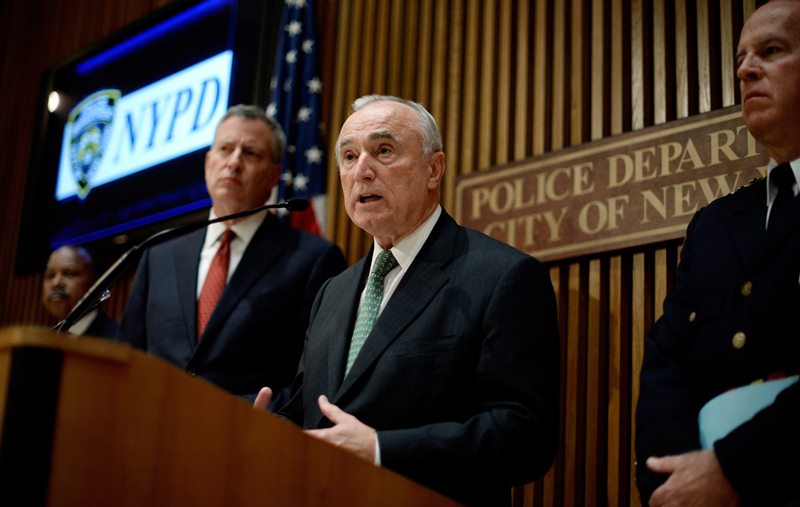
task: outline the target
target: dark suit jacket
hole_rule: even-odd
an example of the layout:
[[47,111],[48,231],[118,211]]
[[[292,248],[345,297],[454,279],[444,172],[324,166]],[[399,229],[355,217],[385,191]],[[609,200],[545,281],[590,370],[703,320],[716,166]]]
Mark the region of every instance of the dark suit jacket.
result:
[[559,371],[559,343],[554,295],[547,269],[535,259],[479,233],[459,226],[444,212],[376,323],[346,379],[342,378],[361,290],[365,287],[371,255],[324,285],[314,304],[301,371],[295,384],[295,395],[281,413],[307,428],[330,427],[318,408],[317,397],[322,394],[366,424],[377,429],[383,465],[463,503],[478,505],[508,505],[511,485],[527,482],[543,475],[551,465],[558,443]]
[[[708,400],[725,391],[776,375],[791,375],[800,371],[800,341],[797,330],[797,319],[800,309],[800,199],[794,199],[792,225],[774,236],[765,234],[766,192],[764,179],[712,203],[695,215],[689,226],[677,273],[676,286],[665,302],[663,314],[647,336],[637,413],[637,479],[643,502],[647,502],[653,490],[667,478],[648,472],[645,463],[646,457],[680,453],[699,448],[697,418],[699,410]],[[747,505],[777,505],[798,493],[797,480],[800,475],[800,441],[797,429],[800,422],[800,386],[796,385],[783,392],[775,403],[716,443],[715,450],[725,474]],[[734,346],[733,335],[742,331],[746,338],[741,349]]]
[[235,394],[252,395],[264,386],[289,386],[297,368],[311,305],[318,289],[325,280],[343,270],[346,264],[339,249],[323,239],[288,227],[272,215],[268,215],[253,237],[222,295],[199,342],[196,338],[196,283],[199,258],[205,235],[205,228],[154,247],[147,251],[140,262],[118,335],[120,339],[169,361]]
[[83,335],[97,337],[114,338],[116,334],[118,327],[117,323],[111,319],[100,309],[98,309],[98,313]]

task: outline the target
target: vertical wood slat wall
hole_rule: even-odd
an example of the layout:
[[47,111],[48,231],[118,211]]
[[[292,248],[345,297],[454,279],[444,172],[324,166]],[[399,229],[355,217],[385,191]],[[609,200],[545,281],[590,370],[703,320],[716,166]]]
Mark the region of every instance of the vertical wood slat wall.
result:
[[[732,56],[742,23],[762,0],[320,0],[325,19],[322,39],[328,44],[324,71],[329,153],[333,153],[334,137],[354,98],[365,93],[394,93],[423,102],[440,122],[447,156],[443,203],[452,210],[456,177],[497,165],[738,103]],[[670,287],[679,252],[679,241],[551,264],[551,278],[557,293],[562,340],[562,418],[561,451],[552,470],[542,481],[513,490],[514,503],[519,506],[600,505],[639,505],[632,470],[633,413],[645,331],[661,313],[661,302]],[[128,0],[124,2],[48,0],[15,0],[0,3],[0,95],[8,101],[0,122],[0,170],[5,183],[0,188],[0,212],[4,218],[0,244],[0,325],[46,320],[38,302],[41,275],[14,277],[13,268],[40,71],[165,3],[170,0]],[[329,231],[352,263],[370,246],[371,238],[351,225],[343,210],[334,163],[329,156]],[[130,280],[119,285],[109,304],[110,313],[120,316]]]

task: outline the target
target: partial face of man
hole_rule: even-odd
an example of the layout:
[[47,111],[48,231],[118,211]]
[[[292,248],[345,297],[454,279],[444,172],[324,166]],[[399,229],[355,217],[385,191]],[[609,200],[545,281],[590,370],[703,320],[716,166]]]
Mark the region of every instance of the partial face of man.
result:
[[410,234],[430,216],[439,201],[438,187],[444,170],[444,153],[434,153],[426,160],[423,155],[422,138],[418,130],[416,112],[407,105],[389,101],[370,103],[352,114],[343,125],[337,143],[339,150],[339,169],[346,210],[352,221],[361,228],[374,236],[383,249],[389,248]]
[[737,76],[740,80],[740,86],[744,119],[749,131],[769,149],[771,156],[782,155],[794,158],[800,155],[800,122],[796,119],[800,113],[800,27],[800,1],[777,1],[765,4],[749,18],[742,30],[737,55]]
[[218,126],[213,144],[205,158],[205,177],[207,189],[211,197],[215,213],[220,216],[241,211],[264,204],[272,188],[277,182],[279,175],[279,165],[272,161],[271,150],[273,134],[270,128],[261,120],[231,116]]
[[43,280],[42,302],[47,311],[58,320],[62,320],[92,285],[93,279],[92,269],[85,258],[74,248],[62,247],[53,252],[48,261]]

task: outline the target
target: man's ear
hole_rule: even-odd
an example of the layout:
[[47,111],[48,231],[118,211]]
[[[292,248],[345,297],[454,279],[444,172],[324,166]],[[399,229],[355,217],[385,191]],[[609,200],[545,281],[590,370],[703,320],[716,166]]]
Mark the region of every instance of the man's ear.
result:
[[441,182],[443,178],[445,167],[445,154],[441,150],[430,155],[428,164],[430,169],[428,188],[432,190],[433,189],[439,188]]

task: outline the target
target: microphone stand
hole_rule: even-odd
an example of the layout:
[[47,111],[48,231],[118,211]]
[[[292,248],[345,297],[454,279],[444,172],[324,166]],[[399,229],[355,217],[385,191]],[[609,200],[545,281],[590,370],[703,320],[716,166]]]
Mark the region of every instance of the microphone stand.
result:
[[51,331],[64,332],[79,320],[105,300],[109,298],[111,294],[109,288],[124,274],[143,251],[149,247],[214,223],[223,222],[248,216],[269,209],[286,209],[291,212],[302,211],[308,208],[309,204],[308,200],[301,198],[292,198],[283,202],[272,204],[266,204],[258,207],[216,218],[182,225],[160,231],[150,236],[140,243],[130,248],[108,269],[102,274],[70,311],[61,321],[51,328]]

